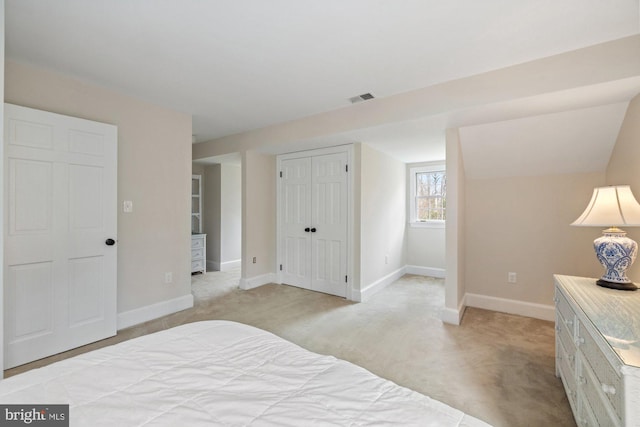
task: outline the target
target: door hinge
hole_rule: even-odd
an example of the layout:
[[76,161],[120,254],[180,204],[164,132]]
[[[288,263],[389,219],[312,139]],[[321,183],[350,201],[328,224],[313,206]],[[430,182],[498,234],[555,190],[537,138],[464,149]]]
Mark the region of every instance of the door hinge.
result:
[[281,170],[279,173],[280,178],[284,177],[283,176],[283,172]]
[[283,269],[283,267],[281,263],[279,267],[280,271],[284,270]]
[[345,276],[345,283],[348,283],[348,276]]
[[348,164],[346,164],[345,167],[345,172],[348,172]]

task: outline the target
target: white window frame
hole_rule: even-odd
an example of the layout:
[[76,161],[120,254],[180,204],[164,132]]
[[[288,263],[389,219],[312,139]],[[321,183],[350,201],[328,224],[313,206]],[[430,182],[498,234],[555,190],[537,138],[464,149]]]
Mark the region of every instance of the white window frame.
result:
[[409,223],[411,227],[420,228],[444,228],[446,220],[439,220],[417,221],[416,218],[416,206],[415,202],[416,186],[416,173],[444,171],[446,176],[446,165],[444,161],[421,165],[413,166],[409,167],[409,193],[408,197],[409,201]]

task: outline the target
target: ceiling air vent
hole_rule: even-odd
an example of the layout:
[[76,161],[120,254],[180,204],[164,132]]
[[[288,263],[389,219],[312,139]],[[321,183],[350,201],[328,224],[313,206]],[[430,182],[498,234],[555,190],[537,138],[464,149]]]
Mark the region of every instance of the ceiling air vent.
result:
[[374,96],[370,93],[366,93],[364,94],[349,98],[349,101],[352,103],[356,103],[372,99],[374,99]]

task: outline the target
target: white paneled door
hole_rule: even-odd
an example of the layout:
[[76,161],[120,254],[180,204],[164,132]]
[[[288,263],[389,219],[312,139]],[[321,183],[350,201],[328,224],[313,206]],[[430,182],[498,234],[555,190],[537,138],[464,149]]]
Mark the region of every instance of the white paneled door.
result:
[[285,159],[281,160],[280,216],[281,279],[284,283],[312,290],[345,297],[347,286],[347,251],[348,195],[347,164],[348,156],[345,151],[331,154]]
[[311,289],[311,218],[311,157],[283,160],[281,164],[281,199],[280,203],[282,260],[281,261],[282,279],[283,283],[307,289]]
[[13,105],[5,103],[4,118],[5,172],[5,225],[4,311],[5,315],[5,369],[115,335],[116,331],[116,314],[117,254],[116,249],[117,215],[117,130],[115,126]]

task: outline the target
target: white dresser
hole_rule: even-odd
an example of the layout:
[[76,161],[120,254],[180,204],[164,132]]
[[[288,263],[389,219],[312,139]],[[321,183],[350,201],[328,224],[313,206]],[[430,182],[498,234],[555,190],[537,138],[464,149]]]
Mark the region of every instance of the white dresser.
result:
[[191,239],[191,273],[198,272],[206,273],[206,234],[192,234]]
[[595,283],[597,279],[555,275],[556,329],[556,375],[561,378],[578,426],[640,426],[640,291],[621,291],[599,287]]

